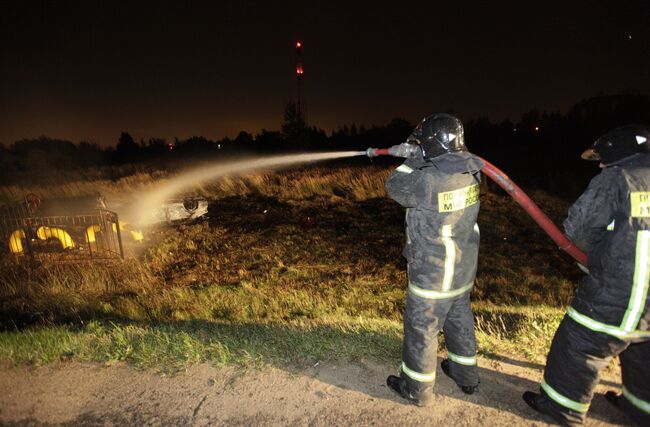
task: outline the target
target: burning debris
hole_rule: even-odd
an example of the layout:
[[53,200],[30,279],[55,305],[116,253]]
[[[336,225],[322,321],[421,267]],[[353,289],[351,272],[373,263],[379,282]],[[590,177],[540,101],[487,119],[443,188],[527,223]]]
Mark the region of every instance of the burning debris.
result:
[[153,223],[167,222],[168,223],[191,220],[199,218],[207,214],[208,210],[208,202],[204,198],[196,197],[191,197],[183,199],[175,199],[169,200],[164,203],[158,208],[154,208],[151,212],[148,222]]

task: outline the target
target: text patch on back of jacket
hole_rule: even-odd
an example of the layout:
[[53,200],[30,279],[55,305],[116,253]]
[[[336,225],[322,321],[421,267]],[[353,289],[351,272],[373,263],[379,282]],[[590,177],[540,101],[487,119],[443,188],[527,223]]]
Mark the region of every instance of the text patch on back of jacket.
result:
[[451,212],[464,209],[478,202],[480,192],[480,188],[479,184],[474,184],[457,190],[439,193],[438,198],[439,212]]
[[650,192],[630,192],[631,204],[631,216],[636,218],[643,217],[650,217]]

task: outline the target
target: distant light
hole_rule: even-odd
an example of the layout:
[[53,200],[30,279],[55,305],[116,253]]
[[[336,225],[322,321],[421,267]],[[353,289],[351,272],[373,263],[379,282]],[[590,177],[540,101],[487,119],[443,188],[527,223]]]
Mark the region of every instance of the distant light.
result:
[[295,46],[298,49],[302,47],[302,45],[301,41],[296,41]]
[[296,74],[299,75],[303,75],[304,71],[302,65],[300,64],[298,64],[296,70]]
[[218,144],[217,147],[219,149],[221,149],[221,144]]
[[514,127],[513,132],[516,132],[517,130],[517,128],[515,128]]
[[630,39],[632,39],[632,35],[630,35],[632,34],[628,35],[628,39],[632,40]]
[[168,149],[169,151],[173,151],[174,147],[174,145],[170,143],[169,145],[168,143]]
[[534,130],[537,131],[539,131],[540,128],[537,126],[535,126]]

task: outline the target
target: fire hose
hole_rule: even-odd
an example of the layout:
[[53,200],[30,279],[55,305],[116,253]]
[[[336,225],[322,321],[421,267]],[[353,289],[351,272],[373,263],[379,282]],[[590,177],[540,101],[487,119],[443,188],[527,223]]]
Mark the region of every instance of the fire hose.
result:
[[[572,243],[569,239],[536,204],[532,201],[528,195],[501,170],[489,162],[479,157],[484,164],[482,172],[486,175],[510,195],[559,247],[574,259],[581,265],[586,267],[588,263],[588,259],[587,255]],[[369,157],[373,157],[381,155],[390,155],[398,157],[409,157],[408,148],[403,144],[384,149],[380,149],[370,148],[366,151]]]

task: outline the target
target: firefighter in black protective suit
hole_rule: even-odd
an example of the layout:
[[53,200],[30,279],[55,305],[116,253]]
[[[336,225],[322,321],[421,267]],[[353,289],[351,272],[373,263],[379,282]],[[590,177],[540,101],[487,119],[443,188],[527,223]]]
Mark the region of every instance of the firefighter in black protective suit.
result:
[[562,425],[579,425],[583,423],[602,369],[616,356],[620,357],[623,386],[622,396],[610,391],[605,395],[606,399],[625,412],[640,425],[650,426],[650,304],[648,300],[648,288],[650,276],[650,156],[648,148],[649,130],[639,126],[626,126],[612,131],[599,138],[592,147],[584,152],[582,157],[589,160],[600,160],[602,172],[593,178],[586,190],[570,209],[564,227],[567,235],[578,247],[587,252],[589,261],[589,274],[585,278],[555,335],[549,354],[540,393],[525,392],[523,397],[527,404],[537,411],[547,414]]
[[444,373],[451,377],[466,394],[474,393],[479,384],[473,316],[470,305],[470,294],[476,274],[479,240],[479,229],[476,221],[479,209],[480,169],[484,166],[479,158],[467,152],[462,123],[456,117],[446,114],[434,114],[422,120],[402,147],[407,160],[387,178],[386,190],[390,197],[406,208],[406,244],[403,253],[408,263],[408,288],[404,327],[403,359],[400,376],[388,376],[387,385],[404,398],[420,406],[426,405],[431,400],[437,364],[437,342],[440,329],[444,332],[448,356],[441,364]]

